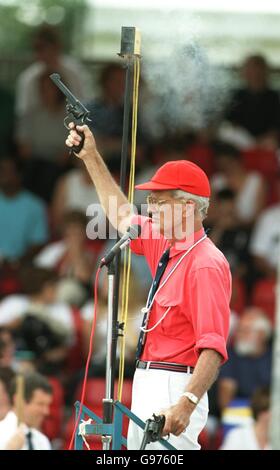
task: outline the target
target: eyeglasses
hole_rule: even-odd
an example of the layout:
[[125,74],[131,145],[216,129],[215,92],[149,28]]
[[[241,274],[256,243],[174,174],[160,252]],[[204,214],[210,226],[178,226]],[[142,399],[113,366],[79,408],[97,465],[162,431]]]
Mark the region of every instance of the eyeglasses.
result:
[[160,207],[169,202],[171,202],[171,200],[163,199],[158,199],[153,196],[149,195],[146,200],[148,205],[150,206],[153,205],[159,207]]
[[153,196],[149,195],[146,200],[148,205],[150,206],[152,205],[159,208],[168,203],[172,203],[173,202],[178,201],[178,204],[180,201],[186,203],[186,200],[181,198],[175,199],[158,199]]

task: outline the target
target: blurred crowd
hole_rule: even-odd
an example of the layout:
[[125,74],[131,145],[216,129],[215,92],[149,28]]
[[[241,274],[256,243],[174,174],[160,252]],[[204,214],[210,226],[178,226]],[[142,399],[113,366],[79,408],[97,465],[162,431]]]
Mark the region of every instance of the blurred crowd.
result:
[[[118,182],[119,176],[122,133],[125,69],[117,63],[106,64],[100,74],[98,95],[91,89],[89,72],[73,58],[64,55],[58,32],[50,27],[41,27],[33,37],[34,62],[19,76],[12,98],[4,89],[0,90],[1,102],[6,118],[0,129],[0,336],[0,448],[66,448],[73,421],[73,402],[78,399],[87,351],[94,306],[93,287],[98,261],[113,242],[106,238],[88,239],[86,229],[90,219],[86,214],[88,206],[98,202],[96,192],[82,163],[69,155],[64,144],[67,132],[63,124],[65,113],[65,97],[49,78],[50,73],[58,72],[66,85],[91,111],[91,124],[100,152]],[[251,54],[241,66],[240,88],[230,91],[218,124],[194,131],[190,122],[179,133],[167,127],[163,137],[155,138],[144,104],[150,95],[147,84],[141,78],[136,175],[137,183],[145,181],[160,165],[169,160],[188,159],[202,167],[210,178],[212,189],[212,202],[206,222],[208,234],[229,261],[233,277],[229,347],[229,360],[221,369],[220,375],[210,392],[210,417],[208,425],[200,439],[204,449],[231,448],[269,449],[268,429],[270,416],[269,397],[275,312],[276,273],[280,246],[280,174],[279,170],[280,108],[279,90],[270,88],[269,67],[265,57]],[[131,298],[127,326],[126,367],[127,405],[134,364],[134,355],[141,317],[140,311],[144,303],[151,278],[147,267],[141,258],[133,257],[132,264]],[[87,404],[96,408],[96,392],[101,400],[104,388],[106,345],[106,314],[107,284],[105,274],[99,284],[99,304]],[[24,395],[25,426],[32,430],[35,444],[25,439],[24,429],[17,425],[15,375],[24,372],[26,385]],[[145,204],[146,194],[135,194],[136,205]],[[231,429],[238,424],[243,426],[242,438]]]

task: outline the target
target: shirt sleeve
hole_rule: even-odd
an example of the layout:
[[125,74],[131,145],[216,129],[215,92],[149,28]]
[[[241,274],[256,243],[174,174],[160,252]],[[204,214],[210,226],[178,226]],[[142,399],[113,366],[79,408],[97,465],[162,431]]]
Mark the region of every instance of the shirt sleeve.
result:
[[208,267],[204,267],[196,270],[191,274],[191,280],[189,284],[189,294],[190,298],[192,323],[194,331],[195,341],[195,352],[198,356],[203,349],[215,349],[222,357],[224,363],[228,358],[226,344],[229,331],[230,310],[229,305],[231,293],[231,280],[229,271],[221,269]]

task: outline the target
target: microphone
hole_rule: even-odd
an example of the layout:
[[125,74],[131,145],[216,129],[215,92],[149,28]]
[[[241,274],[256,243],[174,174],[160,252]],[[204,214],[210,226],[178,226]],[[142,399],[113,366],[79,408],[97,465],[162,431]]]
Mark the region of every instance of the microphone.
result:
[[103,267],[104,265],[108,265],[114,258],[117,253],[121,250],[125,248],[131,241],[138,238],[141,232],[141,226],[139,225],[131,225],[122,237],[112,248],[102,259],[99,267]]

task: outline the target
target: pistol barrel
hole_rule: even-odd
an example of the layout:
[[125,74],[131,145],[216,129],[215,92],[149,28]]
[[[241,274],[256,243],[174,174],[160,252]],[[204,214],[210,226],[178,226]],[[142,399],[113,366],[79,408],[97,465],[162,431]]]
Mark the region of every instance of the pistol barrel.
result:
[[55,84],[62,92],[68,99],[73,104],[75,104],[77,100],[75,97],[62,81],[60,76],[58,73],[54,73],[50,75],[51,80],[55,83]]
[[61,80],[61,78],[59,74],[58,73],[54,73],[50,75],[51,79],[67,98],[68,102],[73,106],[77,106],[79,108],[80,112],[84,112],[88,116],[89,112],[86,108],[73,94]]

